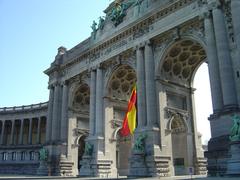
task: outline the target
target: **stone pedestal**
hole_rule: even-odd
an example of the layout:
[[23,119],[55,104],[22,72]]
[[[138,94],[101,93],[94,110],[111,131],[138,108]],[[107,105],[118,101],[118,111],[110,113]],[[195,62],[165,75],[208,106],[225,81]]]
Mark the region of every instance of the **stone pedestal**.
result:
[[78,174],[82,177],[96,177],[105,178],[112,177],[111,170],[112,166],[111,168],[113,162],[109,160],[94,160],[92,156],[84,155],[82,161],[80,162],[81,164],[80,174]]
[[40,163],[39,167],[37,171],[37,175],[42,176],[48,176],[48,165],[46,161],[40,161]]
[[205,158],[198,158],[196,159],[195,168],[195,174],[198,175],[207,175],[207,159]]
[[227,165],[227,175],[230,176],[240,176],[240,141],[235,141],[237,142],[232,142],[230,145],[230,151],[229,153],[231,154],[231,158],[228,160]]
[[88,177],[92,177],[94,173],[93,174],[93,170],[91,166],[92,156],[84,155],[81,162],[80,161],[81,167],[79,175],[81,176]]
[[110,160],[96,160],[98,161],[93,161],[91,164],[92,170],[93,168],[94,176],[94,177],[107,178],[112,177],[112,172],[111,174],[112,167],[112,163],[114,163]]
[[130,168],[129,177],[140,177],[149,176],[147,170],[145,159],[145,152],[140,152],[134,151],[136,152],[133,152],[131,157],[129,161],[130,163]]
[[150,156],[146,157],[146,162],[148,169],[148,174],[153,177],[154,176],[162,177],[166,177],[170,176],[170,168],[169,163],[171,158],[167,156]]

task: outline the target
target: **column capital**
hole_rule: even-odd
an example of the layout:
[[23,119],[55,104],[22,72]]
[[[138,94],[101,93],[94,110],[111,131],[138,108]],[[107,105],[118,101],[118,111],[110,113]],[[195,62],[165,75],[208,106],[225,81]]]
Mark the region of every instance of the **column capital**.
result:
[[145,45],[144,43],[140,43],[134,47],[134,49],[135,51],[143,49]]
[[144,42],[144,45],[147,46],[151,46],[152,48],[153,44],[151,40],[148,40]]
[[61,84],[60,82],[61,86],[68,86],[69,85],[69,81],[68,80],[64,80],[66,81],[62,81]]
[[223,7],[222,6],[222,2],[219,0],[208,0],[208,4],[210,9],[215,9]]
[[208,9],[206,9],[203,11],[202,12],[199,16],[200,19],[208,19],[212,18],[212,14],[210,10]]

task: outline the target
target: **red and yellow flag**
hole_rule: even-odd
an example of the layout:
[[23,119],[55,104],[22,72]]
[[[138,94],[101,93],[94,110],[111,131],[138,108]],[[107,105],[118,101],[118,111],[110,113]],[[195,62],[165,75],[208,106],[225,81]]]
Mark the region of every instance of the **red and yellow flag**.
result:
[[133,134],[134,131],[136,127],[136,112],[137,114],[136,107],[137,97],[136,86],[134,86],[132,91],[131,96],[128,103],[128,108],[125,116],[123,121],[122,128],[120,130],[120,135],[123,136],[128,136],[129,134]]

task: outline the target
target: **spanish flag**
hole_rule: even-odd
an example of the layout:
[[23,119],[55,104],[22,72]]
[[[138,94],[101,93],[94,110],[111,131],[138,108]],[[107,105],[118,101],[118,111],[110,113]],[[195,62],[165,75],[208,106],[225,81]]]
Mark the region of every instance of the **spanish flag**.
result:
[[137,97],[136,86],[134,86],[132,91],[130,99],[128,103],[128,108],[125,116],[123,121],[122,128],[120,130],[120,135],[123,136],[128,136],[129,134],[133,134],[134,131],[136,127],[136,112],[137,114],[136,107]]

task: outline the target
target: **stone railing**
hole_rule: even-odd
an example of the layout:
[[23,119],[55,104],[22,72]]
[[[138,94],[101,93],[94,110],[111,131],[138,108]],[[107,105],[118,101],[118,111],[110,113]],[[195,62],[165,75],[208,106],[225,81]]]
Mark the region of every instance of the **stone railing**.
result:
[[47,108],[48,104],[48,102],[44,102],[44,103],[33,104],[29,105],[18,106],[10,107],[6,107],[0,108],[0,113],[12,112],[23,111],[35,110],[45,108]]

